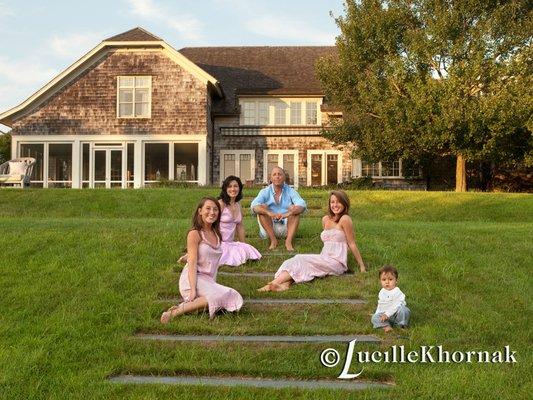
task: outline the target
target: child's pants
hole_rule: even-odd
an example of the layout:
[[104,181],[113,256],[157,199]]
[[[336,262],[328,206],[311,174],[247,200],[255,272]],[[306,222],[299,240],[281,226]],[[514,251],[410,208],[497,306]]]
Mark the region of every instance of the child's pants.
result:
[[396,313],[392,315],[386,320],[382,322],[380,319],[381,313],[375,313],[372,317],[372,323],[375,328],[383,328],[387,326],[391,326],[398,325],[402,327],[404,326],[408,326],[409,322],[410,314],[410,310],[405,306],[401,306]]

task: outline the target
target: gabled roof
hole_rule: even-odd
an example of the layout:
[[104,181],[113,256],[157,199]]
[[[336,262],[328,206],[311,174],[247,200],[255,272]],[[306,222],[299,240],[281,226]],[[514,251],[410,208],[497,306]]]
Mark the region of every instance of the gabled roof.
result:
[[323,92],[315,72],[315,65],[318,58],[337,54],[335,46],[290,46],[268,47],[187,47],[178,51],[218,80],[226,97],[214,102],[214,111],[218,113],[236,113],[236,95],[253,95],[322,96]]
[[41,104],[59,90],[67,85],[79,76],[82,72],[91,67],[109,51],[119,48],[148,48],[161,49],[171,59],[187,71],[196,77],[207,85],[211,85],[221,98],[223,95],[218,82],[215,78],[182,55],[171,46],[150,33],[140,28],[133,29],[103,41],[73,64],[66,69],[22,103],[15,107],[5,112],[0,114],[0,123],[10,126],[17,117],[34,108]]
[[121,41],[162,41],[162,39],[156,36],[140,27],[137,27],[132,29],[104,40],[105,41],[110,41],[114,42]]

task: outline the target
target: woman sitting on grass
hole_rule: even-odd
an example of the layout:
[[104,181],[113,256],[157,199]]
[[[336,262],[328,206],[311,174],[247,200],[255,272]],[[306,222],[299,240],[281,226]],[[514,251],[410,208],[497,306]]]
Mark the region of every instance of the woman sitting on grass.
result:
[[222,309],[229,311],[237,311],[242,307],[243,301],[242,297],[236,290],[219,284],[215,281],[220,258],[222,253],[219,227],[221,213],[218,201],[211,197],[204,197],[198,205],[192,219],[192,226],[187,236],[187,247],[188,261],[181,274],[179,282],[179,289],[184,302],[170,308],[161,315],[161,323],[166,324],[175,316],[200,310],[208,309],[210,318],[213,318],[216,311]]
[[317,277],[323,277],[329,275],[340,275],[347,271],[347,249],[350,248],[359,266],[361,273],[366,271],[362,258],[356,244],[352,220],[348,214],[349,208],[349,199],[344,191],[331,191],[328,206],[329,213],[322,218],[322,225],[324,229],[321,234],[321,238],[324,244],[321,254],[309,254],[297,255],[285,261],[275,274],[275,279],[263,287],[258,291],[283,291],[288,289],[293,282],[297,283],[310,281]]
[[[242,195],[243,184],[239,178],[230,174],[223,182],[218,200],[221,210],[220,226],[222,255],[219,261],[220,265],[238,266],[243,264],[249,260],[257,260],[261,258],[261,255],[257,249],[249,244],[245,243],[245,230],[242,222],[243,218],[240,202]],[[177,261],[187,263],[187,253]],[[234,241],[236,236],[239,241]]]
[[[219,203],[222,210],[221,214],[220,229],[222,237],[222,255],[220,261],[220,265],[238,266],[245,263],[248,260],[257,260],[261,258],[261,255],[257,249],[249,244],[245,243],[245,230],[242,222],[243,218],[240,202],[242,195],[243,184],[238,177],[230,175],[224,180],[219,197]],[[236,235],[239,241],[234,241]]]

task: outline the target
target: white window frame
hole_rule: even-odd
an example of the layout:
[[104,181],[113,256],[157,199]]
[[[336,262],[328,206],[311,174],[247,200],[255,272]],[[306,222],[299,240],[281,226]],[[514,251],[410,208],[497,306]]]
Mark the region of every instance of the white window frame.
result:
[[[144,143],[169,143],[169,165],[173,165],[174,161],[173,145],[177,143],[198,143],[198,161],[197,180],[187,182],[193,182],[201,186],[208,184],[208,153],[207,138],[205,134],[183,134],[115,135],[102,134],[92,135],[50,135],[13,135],[11,150],[19,158],[21,153],[20,144],[44,144],[43,167],[43,187],[48,187],[49,144],[73,144],[72,153],[72,180],[63,182],[70,182],[73,189],[82,188],[82,143],[90,143],[90,158],[92,153],[91,147],[96,143],[100,144],[99,148],[109,145],[123,143],[125,152],[127,151],[127,143],[134,143],[134,173],[133,188],[139,188],[144,187]],[[123,154],[123,172],[127,169],[125,154]],[[173,169],[169,168],[169,179],[174,178]]]
[[[322,122],[322,117],[320,109],[322,102],[322,98],[250,98],[246,97],[239,99],[240,110],[239,123],[242,126],[321,126]],[[275,111],[277,102],[281,102],[285,104],[285,122],[281,125],[276,123]],[[316,124],[307,124],[307,103],[316,103]],[[291,103],[300,103],[300,115],[299,122],[293,124],[291,118]],[[260,123],[259,116],[260,104],[267,104],[268,112],[267,111],[268,119],[266,124]],[[246,121],[245,116],[245,110],[248,106],[253,115],[247,118],[252,121]]]
[[337,179],[338,183],[342,183],[342,166],[343,161],[342,157],[343,155],[342,151],[336,150],[307,150],[307,186],[311,186],[312,178],[311,174],[312,164],[312,155],[317,154],[322,154],[321,173],[322,178],[321,182],[321,186],[327,185],[327,155],[334,154],[338,156],[337,163],[338,161],[337,170]]
[[[151,118],[152,100],[152,76],[138,75],[132,76],[117,76],[117,80],[116,107],[116,112],[117,118],[124,119],[147,119]],[[133,102],[132,107],[132,115],[122,116],[120,114],[120,88],[121,90],[120,82],[121,78],[133,78],[134,82],[132,89],[133,90],[132,97]],[[135,91],[138,89],[148,89],[148,115],[135,116]],[[137,87],[135,84],[135,78],[148,78],[148,86]],[[121,88],[124,89],[124,87]]]
[[269,179],[268,172],[268,165],[267,160],[269,155],[273,154],[278,155],[278,166],[284,169],[283,160],[283,155],[290,154],[294,156],[295,171],[295,175],[293,178],[294,184],[293,186],[297,189],[299,185],[299,154],[298,150],[276,149],[278,150],[263,150],[263,183],[268,183]]
[[[392,161],[399,161],[399,176],[382,176],[382,163],[380,160],[378,163],[378,167],[379,175],[368,176],[375,179],[404,179],[402,161],[402,159]],[[364,160],[358,159],[354,159],[352,162],[352,177],[357,178],[365,177],[368,175],[363,175],[362,170],[362,161]]]
[[[251,155],[251,175],[255,182],[256,173],[255,172],[256,168],[255,153],[254,149],[235,150],[231,150],[225,149],[227,150],[220,150],[219,155],[220,164],[219,173],[219,180],[221,185],[225,178],[223,173],[225,166],[224,155],[231,154],[235,155],[235,168],[237,174],[240,170],[240,155],[244,154]],[[242,182],[243,184],[246,182]]]

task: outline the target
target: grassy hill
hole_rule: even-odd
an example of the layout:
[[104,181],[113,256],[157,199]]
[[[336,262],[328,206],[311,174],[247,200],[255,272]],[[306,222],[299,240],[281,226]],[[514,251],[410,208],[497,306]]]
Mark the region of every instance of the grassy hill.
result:
[[[0,225],[3,237],[0,264],[0,398],[13,399],[44,398],[50,399],[97,398],[115,399],[188,398],[237,399],[253,397],[258,399],[299,398],[432,398],[526,398],[531,389],[531,323],[533,196],[520,194],[349,191],[358,245],[370,272],[346,278],[330,278],[299,285],[281,294],[255,292],[265,279],[219,276],[219,281],[238,290],[244,297],[301,298],[360,298],[369,301],[365,306],[336,305],[244,306],[240,313],[221,315],[211,322],[206,314],[185,316],[164,327],[157,321],[165,306],[156,299],[176,295],[180,267],[174,262],[184,249],[184,240],[196,202],[204,195],[218,195],[217,188],[193,189],[107,190],[0,190]],[[497,351],[508,345],[517,353],[517,364],[365,364],[362,378],[396,383],[394,389],[354,392],[160,386],[131,386],[111,384],[105,379],[119,373],[211,375],[314,379],[323,378],[335,379],[342,367],[326,368],[319,363],[320,352],[327,347],[336,347],[343,355],[346,345],[183,344],[147,343],[131,338],[135,332],[155,332],[203,334],[375,334],[385,339],[383,345],[358,345],[358,349],[385,350],[396,344],[414,350],[423,345],[442,345],[448,351]],[[376,272],[385,262],[395,264],[400,272],[399,284],[412,311],[412,327],[407,331],[387,336],[372,329],[370,322],[380,288]],[[319,253],[320,218],[326,210],[328,191],[307,189],[300,191],[310,207],[303,219],[295,245],[299,253]],[[233,270],[274,272],[287,256],[281,253]],[[267,244],[258,238],[255,219],[248,214],[245,219],[248,241],[264,252]],[[255,191],[248,191],[242,205],[247,208]],[[354,259],[350,256],[350,269],[355,270]]]

